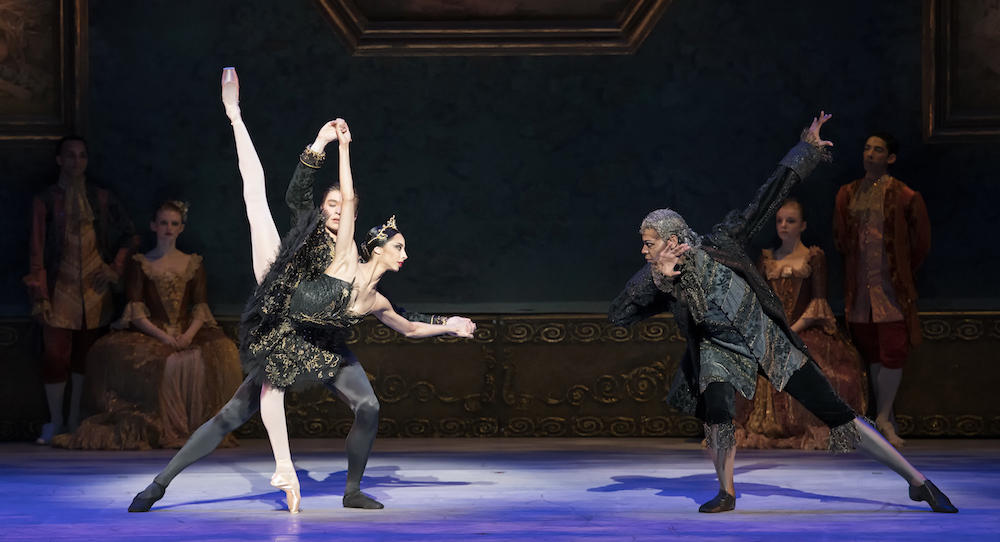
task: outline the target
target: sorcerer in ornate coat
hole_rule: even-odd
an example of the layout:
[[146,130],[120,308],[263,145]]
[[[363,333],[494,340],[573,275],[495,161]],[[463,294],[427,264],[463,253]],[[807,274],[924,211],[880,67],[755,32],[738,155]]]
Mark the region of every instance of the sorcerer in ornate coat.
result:
[[871,425],[861,418],[837,395],[799,337],[790,329],[781,304],[745,251],[746,243],[770,220],[793,186],[808,175],[821,160],[829,156],[826,148],[833,144],[819,138],[819,129],[831,117],[821,113],[760,189],[748,207],[730,212],[710,235],[700,236],[690,229],[681,215],[667,208],[651,212],[641,223],[642,251],[648,263],[628,283],[609,309],[609,320],[624,327],[662,312],[671,311],[688,345],[668,398],[670,405],[687,414],[696,416],[704,422],[708,449],[718,475],[721,492],[699,508],[699,512],[722,512],[736,509],[733,470],[735,458],[734,418],[736,392],[752,400],[758,372],[766,377],[777,390],[786,392],[831,428],[830,451],[847,451],[856,446],[909,481],[910,499],[927,501],[935,512],[958,512],[945,495],[900,455]]

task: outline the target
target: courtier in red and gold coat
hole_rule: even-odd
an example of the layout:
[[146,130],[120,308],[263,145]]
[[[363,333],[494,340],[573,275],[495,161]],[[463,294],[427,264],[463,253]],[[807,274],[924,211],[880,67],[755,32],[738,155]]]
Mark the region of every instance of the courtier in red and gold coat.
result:
[[896,434],[889,417],[910,346],[921,343],[914,273],[928,253],[930,244],[930,227],[925,205],[921,195],[887,173],[888,165],[895,162],[898,144],[891,134],[877,131],[866,140],[863,157],[866,176],[841,187],[836,198],[833,230],[836,247],[843,254],[845,262],[845,315],[851,336],[863,358],[869,365],[877,402],[876,424],[889,441],[899,448],[904,442]]

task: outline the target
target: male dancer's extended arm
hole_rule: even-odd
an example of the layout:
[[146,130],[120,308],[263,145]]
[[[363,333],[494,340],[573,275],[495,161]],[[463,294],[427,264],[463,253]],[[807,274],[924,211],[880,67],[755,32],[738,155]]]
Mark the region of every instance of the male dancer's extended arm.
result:
[[315,174],[322,164],[321,154],[310,152],[308,148],[300,156],[286,192],[286,204],[292,213],[292,223],[296,225],[300,217],[312,210],[315,206],[313,197]]
[[814,121],[811,126],[804,132],[802,140],[786,154],[768,180],[759,188],[755,197],[742,212],[737,210],[731,211],[722,222],[714,227],[712,235],[725,237],[738,246],[744,246],[764,226],[771,223],[778,206],[788,195],[793,186],[809,175],[819,162],[826,157],[822,149],[833,144],[820,139],[819,134],[820,127],[832,116],[821,113]]

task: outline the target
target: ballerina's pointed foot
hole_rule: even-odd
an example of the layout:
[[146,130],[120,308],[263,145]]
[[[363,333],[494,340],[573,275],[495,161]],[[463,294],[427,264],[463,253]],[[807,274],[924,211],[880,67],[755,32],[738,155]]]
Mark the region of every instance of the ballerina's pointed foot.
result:
[[272,486],[285,491],[288,504],[289,512],[293,514],[299,513],[299,507],[301,500],[300,487],[297,477],[294,472],[289,475],[285,475],[277,473],[273,475],[270,483]]
[[222,91],[222,101],[227,106],[236,106],[239,101],[239,80],[235,68],[228,67],[223,70],[221,83]]
[[923,485],[915,487],[911,485],[909,489],[909,495],[912,501],[926,501],[931,507],[934,512],[945,513],[957,513],[958,509],[952,504],[946,495],[942,492],[929,480],[925,480]]
[[383,509],[385,506],[374,499],[366,495],[359,490],[344,495],[343,500],[343,506],[347,508],[372,509]]
[[222,99],[227,115],[234,123],[240,115],[239,100],[239,81],[234,68],[224,68],[221,82],[222,90]]
[[710,501],[700,506],[699,512],[704,513],[717,513],[735,510],[736,497],[723,490],[720,490],[719,494]]
[[128,512],[145,512],[149,511],[152,505],[163,497],[165,493],[165,486],[154,481],[143,491],[136,495],[128,509]]

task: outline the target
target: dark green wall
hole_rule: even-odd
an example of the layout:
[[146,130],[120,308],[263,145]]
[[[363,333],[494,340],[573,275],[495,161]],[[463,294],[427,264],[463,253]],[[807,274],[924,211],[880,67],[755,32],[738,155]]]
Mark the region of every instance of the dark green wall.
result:
[[[758,0],[754,2],[675,0],[637,54],[630,56],[370,59],[350,57],[309,0],[160,0],[90,3],[89,174],[117,192],[143,230],[155,203],[169,196],[192,202],[190,221],[180,248],[203,254],[210,273],[211,299],[218,312],[233,312],[252,288],[248,236],[231,133],[218,98],[221,67],[237,65],[241,79],[244,116],[269,175],[271,204],[280,226],[288,223],[281,196],[297,156],[323,122],[340,115],[350,121],[355,137],[353,165],[362,200],[359,228],[364,230],[396,213],[412,257],[401,273],[385,280],[395,297],[419,308],[455,304],[474,310],[602,308],[641,262],[636,227],[647,211],[667,205],[680,210],[697,230],[706,230],[731,208],[743,206],[797,137],[799,130],[822,108],[835,114],[824,135],[835,142],[835,163],[821,166],[799,193],[811,213],[807,242],[823,246],[832,260],[831,295],[836,305],[841,279],[828,228],[836,187],[861,175],[860,155],[865,133],[877,126],[894,131],[904,146],[894,174],[925,194],[934,230],[932,253],[920,276],[923,309],[1000,307],[1000,288],[990,275],[998,262],[994,202],[999,199],[1000,144],[926,146],[921,139],[921,2],[877,3],[857,0],[829,3]],[[24,286],[29,197],[55,179],[51,147],[6,145],[0,156],[0,211],[4,216],[0,286],[5,313],[26,314]],[[320,174],[324,183],[334,180],[332,163]]]

